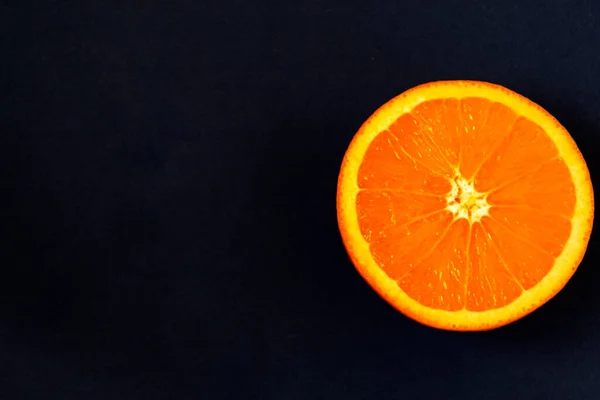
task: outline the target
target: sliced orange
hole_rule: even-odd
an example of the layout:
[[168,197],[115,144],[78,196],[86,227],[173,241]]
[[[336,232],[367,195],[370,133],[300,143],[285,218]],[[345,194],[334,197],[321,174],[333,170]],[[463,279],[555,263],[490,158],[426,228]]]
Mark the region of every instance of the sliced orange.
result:
[[593,222],[593,191],[587,166],[573,139],[560,123],[541,107],[520,95],[498,85],[471,81],[443,81],[418,86],[387,102],[365,122],[353,139],[345,155],[339,177],[337,196],[337,215],[343,241],[356,268],[373,289],[399,311],[423,324],[447,330],[485,330],[503,326],[524,316],[541,306],[559,292],[575,272],[586,250]]

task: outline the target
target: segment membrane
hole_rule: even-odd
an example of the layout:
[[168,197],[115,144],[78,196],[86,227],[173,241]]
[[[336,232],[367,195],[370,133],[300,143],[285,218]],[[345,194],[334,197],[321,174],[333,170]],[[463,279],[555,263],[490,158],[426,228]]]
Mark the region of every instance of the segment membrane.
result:
[[360,229],[378,266],[412,298],[426,306],[450,311],[463,309],[481,311],[505,306],[539,282],[553,266],[555,258],[560,255],[571,232],[571,218],[574,212],[576,197],[569,169],[558,155],[557,148],[541,127],[501,104],[478,98],[427,100],[400,117],[371,142],[358,172],[357,212]]

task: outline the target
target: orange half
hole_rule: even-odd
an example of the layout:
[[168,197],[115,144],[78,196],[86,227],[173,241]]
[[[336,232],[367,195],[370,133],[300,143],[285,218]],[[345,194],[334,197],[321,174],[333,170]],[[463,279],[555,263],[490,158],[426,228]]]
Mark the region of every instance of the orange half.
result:
[[373,289],[399,311],[423,324],[448,330],[488,330],[515,321],[541,306],[561,290],[576,270],[586,250],[593,222],[593,191],[587,166],[573,139],[561,124],[537,104],[501,86],[475,81],[443,81],[418,86],[392,99],[375,112],[363,125],[353,139],[344,157],[338,182],[337,215],[343,241],[356,268]]

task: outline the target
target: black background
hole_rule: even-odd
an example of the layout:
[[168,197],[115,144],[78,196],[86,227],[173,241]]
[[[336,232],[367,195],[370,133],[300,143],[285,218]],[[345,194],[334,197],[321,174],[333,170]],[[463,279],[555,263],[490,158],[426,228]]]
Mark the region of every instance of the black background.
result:
[[478,79],[502,84],[539,102],[569,129],[587,160],[593,179],[597,178],[600,131],[600,3],[593,1],[369,1],[363,2],[189,1],[41,2],[35,5],[4,1],[0,8],[0,158],[2,255],[0,276],[0,394],[7,399],[600,399],[600,298],[596,233],[580,269],[560,295],[529,317],[493,332],[460,334],[425,328],[394,311],[364,283],[351,265],[339,237],[335,213],[336,178],[345,149],[362,122],[382,103],[414,85],[438,79]]

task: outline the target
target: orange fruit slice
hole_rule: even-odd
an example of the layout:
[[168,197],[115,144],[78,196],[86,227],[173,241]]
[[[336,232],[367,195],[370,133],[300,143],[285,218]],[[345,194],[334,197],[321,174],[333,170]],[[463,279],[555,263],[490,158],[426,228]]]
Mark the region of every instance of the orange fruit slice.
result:
[[399,311],[423,324],[447,330],[485,330],[503,326],[524,316],[546,303],[563,287],[574,273],[586,250],[593,222],[593,191],[587,166],[573,139],[560,123],[541,107],[513,91],[490,83],[467,81],[443,81],[418,86],[392,99],[380,108],[362,125],[345,154],[339,177],[337,195],[337,215],[343,242],[358,271],[374,290]]

